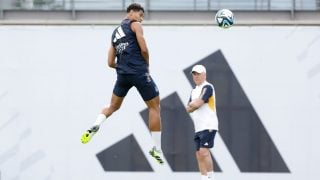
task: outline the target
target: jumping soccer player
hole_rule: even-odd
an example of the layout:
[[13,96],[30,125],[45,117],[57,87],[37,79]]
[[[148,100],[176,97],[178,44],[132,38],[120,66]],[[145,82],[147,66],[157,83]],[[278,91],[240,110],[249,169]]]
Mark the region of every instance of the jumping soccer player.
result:
[[155,141],[155,145],[149,152],[152,157],[156,159],[158,163],[163,164],[163,161],[161,157],[161,130],[160,107],[160,101],[158,88],[149,73],[149,54],[146,42],[143,33],[141,22],[143,21],[144,13],[144,9],[140,4],[134,3],[127,7],[127,14],[125,18],[117,28],[113,32],[111,40],[111,45],[108,52],[108,66],[116,69],[117,74],[117,78],[111,99],[110,105],[103,109],[97,118],[92,127],[83,134],[81,140],[84,144],[90,141],[93,135],[97,133],[102,123],[116,111],[119,109],[127,93],[132,86],[136,87],[146,104],[149,112],[149,127],[152,137]]

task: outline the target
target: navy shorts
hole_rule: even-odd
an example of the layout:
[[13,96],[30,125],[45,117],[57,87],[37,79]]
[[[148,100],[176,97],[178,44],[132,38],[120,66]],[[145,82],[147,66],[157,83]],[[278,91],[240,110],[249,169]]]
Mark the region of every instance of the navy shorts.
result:
[[197,132],[195,135],[194,139],[197,151],[201,148],[212,148],[214,145],[214,139],[217,131],[215,130],[202,130],[204,131]]
[[148,101],[159,95],[159,91],[155,83],[149,74],[150,73],[146,73],[144,74],[118,74],[117,76],[117,80],[114,87],[113,92],[116,95],[120,97],[125,97],[131,87],[135,86],[142,97],[144,101]]

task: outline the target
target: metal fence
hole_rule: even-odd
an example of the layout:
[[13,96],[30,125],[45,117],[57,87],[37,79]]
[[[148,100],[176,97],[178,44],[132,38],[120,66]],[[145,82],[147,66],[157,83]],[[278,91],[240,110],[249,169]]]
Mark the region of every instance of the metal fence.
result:
[[291,11],[315,11],[320,10],[320,0],[0,0],[0,11],[7,10],[48,10],[46,11],[55,10],[97,10],[101,11],[120,10],[125,10],[126,7],[133,2],[137,2],[144,6],[147,11],[165,11],[169,10],[176,11],[198,11],[217,10],[223,8],[228,8],[233,10],[256,11],[280,11],[284,10]]

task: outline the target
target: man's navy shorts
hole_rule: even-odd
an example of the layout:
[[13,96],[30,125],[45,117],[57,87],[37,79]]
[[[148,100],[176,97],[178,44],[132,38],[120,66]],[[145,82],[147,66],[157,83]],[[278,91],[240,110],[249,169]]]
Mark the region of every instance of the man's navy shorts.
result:
[[142,97],[144,101],[148,101],[159,95],[159,91],[155,83],[149,74],[150,73],[145,73],[143,74],[118,74],[117,76],[117,80],[114,87],[113,92],[116,95],[120,97],[125,97],[127,93],[132,86],[136,87],[138,91]]
[[214,139],[217,131],[215,130],[202,130],[204,131],[196,132],[196,133],[194,137],[195,145],[196,145],[196,149],[197,151],[201,148],[212,148],[214,145]]

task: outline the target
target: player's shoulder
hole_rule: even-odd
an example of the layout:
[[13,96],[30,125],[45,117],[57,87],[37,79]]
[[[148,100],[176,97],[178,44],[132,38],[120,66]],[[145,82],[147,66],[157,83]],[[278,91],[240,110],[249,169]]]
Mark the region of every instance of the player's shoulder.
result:
[[142,28],[142,26],[141,22],[137,21],[131,21],[131,28],[136,28],[134,29],[138,28]]
[[129,20],[130,25],[133,26],[142,26],[142,23],[140,21],[134,20]]
[[203,88],[207,88],[214,89],[214,87],[212,83],[206,82],[205,82],[203,86]]

